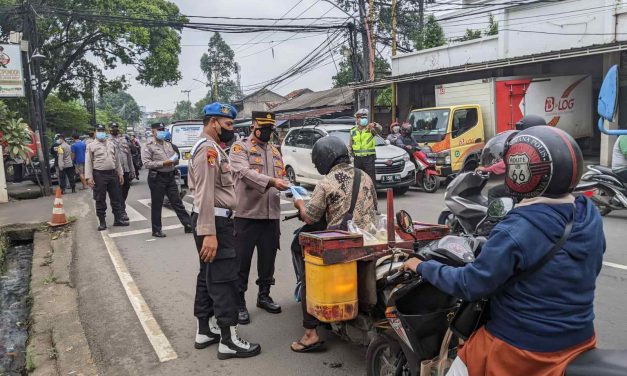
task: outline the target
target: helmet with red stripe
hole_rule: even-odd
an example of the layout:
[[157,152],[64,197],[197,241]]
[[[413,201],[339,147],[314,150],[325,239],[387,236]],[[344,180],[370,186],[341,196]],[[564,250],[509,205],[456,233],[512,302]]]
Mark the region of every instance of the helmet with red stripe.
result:
[[531,198],[539,196],[556,197],[562,196],[573,191],[580,179],[583,171],[583,160],[581,151],[575,140],[568,134],[560,129],[548,126],[537,126],[520,132],[509,141],[506,147],[504,159],[507,171],[505,179],[506,187],[511,195],[518,198]]

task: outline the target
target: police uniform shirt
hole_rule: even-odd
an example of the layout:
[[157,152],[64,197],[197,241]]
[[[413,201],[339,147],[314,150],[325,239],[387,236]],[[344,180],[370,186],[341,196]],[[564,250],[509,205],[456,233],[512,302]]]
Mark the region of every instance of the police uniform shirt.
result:
[[123,171],[126,173],[131,171],[132,161],[130,146],[127,140],[123,137],[118,135],[119,136],[111,136],[111,139],[118,148],[120,157],[120,161],[122,166]]
[[169,159],[176,154],[172,146],[169,142],[163,141],[161,144],[153,139],[142,148],[142,160],[144,167],[150,170],[155,170],[161,172],[172,172],[175,168],[174,163],[165,167],[163,162]]
[[58,159],[58,167],[62,170],[73,166],[71,151],[71,148],[69,144],[65,143],[62,144],[57,147]]
[[280,219],[280,200],[279,191],[273,187],[267,187],[271,178],[279,179],[285,176],[285,170],[281,155],[275,147],[269,143],[261,144],[257,142],[250,136],[234,143],[231,148],[230,157],[235,180],[235,188],[237,199],[236,217],[254,219]]
[[122,167],[119,158],[117,148],[114,143],[109,140],[99,141],[99,140],[91,143],[86,147],[85,166],[85,175],[86,179],[93,179],[93,170],[117,170],[118,175],[123,175]]
[[236,199],[232,174],[228,156],[207,134],[203,133],[200,139],[192,150],[192,159],[189,165],[188,184],[193,196],[194,212],[198,213],[196,232],[198,236],[211,235],[216,235],[214,207],[234,210],[236,206]]

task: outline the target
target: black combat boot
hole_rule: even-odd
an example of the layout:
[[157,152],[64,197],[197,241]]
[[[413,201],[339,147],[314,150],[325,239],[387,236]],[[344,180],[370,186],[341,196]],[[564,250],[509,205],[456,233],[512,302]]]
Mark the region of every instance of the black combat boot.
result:
[[126,212],[122,212],[120,215],[120,219],[123,221],[129,222],[129,218]]
[[211,345],[219,342],[220,340],[221,333],[220,329],[217,325],[217,321],[214,316],[208,319],[210,320],[203,320],[197,319],[197,330],[195,338],[195,349],[203,349]]
[[99,222],[98,231],[102,231],[107,229],[106,220],[105,222],[105,217],[99,217]]
[[240,305],[238,311],[238,323],[241,325],[246,325],[250,323],[251,322],[249,313],[246,307],[245,294],[245,292],[240,292],[239,295],[239,303]]
[[124,220],[125,219],[120,218],[116,218],[114,221],[113,227],[114,226],[129,226],[129,222]]
[[259,293],[257,299],[257,307],[265,310],[270,313],[276,314],[281,313],[281,306],[273,301],[269,294],[270,294],[270,285],[263,285],[259,287]]
[[232,326],[230,327],[225,327],[221,328],[221,337],[218,352],[218,359],[223,360],[231,358],[247,358],[257,356],[261,351],[260,344],[250,343],[240,338],[237,332],[237,326]]

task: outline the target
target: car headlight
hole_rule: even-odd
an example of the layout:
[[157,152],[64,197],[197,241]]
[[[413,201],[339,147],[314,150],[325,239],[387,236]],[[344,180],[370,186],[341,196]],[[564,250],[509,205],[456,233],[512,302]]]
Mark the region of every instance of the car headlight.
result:
[[403,160],[406,162],[408,162],[410,159],[409,155],[407,154],[403,156]]

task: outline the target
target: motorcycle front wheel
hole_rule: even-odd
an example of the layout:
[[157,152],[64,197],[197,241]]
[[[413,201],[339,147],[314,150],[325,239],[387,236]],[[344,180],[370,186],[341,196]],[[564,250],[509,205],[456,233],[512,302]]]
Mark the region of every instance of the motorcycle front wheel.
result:
[[438,176],[425,174],[422,180],[422,187],[425,192],[429,193],[433,193],[437,191],[439,189],[440,183],[437,177]]
[[405,356],[402,350],[394,350],[389,338],[379,335],[369,344],[366,357],[367,371],[367,376],[409,376],[410,374]]

